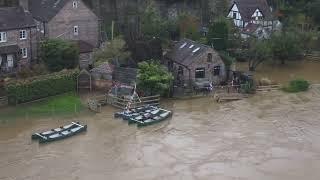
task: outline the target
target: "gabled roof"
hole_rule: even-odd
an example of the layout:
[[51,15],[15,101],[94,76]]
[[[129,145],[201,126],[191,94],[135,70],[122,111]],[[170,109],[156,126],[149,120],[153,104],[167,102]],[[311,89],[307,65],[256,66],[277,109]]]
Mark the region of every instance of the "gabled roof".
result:
[[82,40],[74,40],[76,41],[72,41],[78,46],[79,50],[79,53],[88,53],[93,52],[93,51],[95,47],[89,43],[86,42]]
[[2,7],[4,8],[0,8],[0,31],[3,30],[21,29],[24,28],[35,27],[36,25],[30,13],[24,11],[22,7]]
[[242,33],[247,34],[251,34],[255,32],[260,26],[261,28],[261,25],[250,23],[244,28],[243,27]]
[[30,11],[35,19],[36,19],[47,22],[51,20],[65,5],[70,0],[29,0],[29,7]]
[[251,15],[252,16],[256,9],[259,9],[263,15],[265,19],[272,19],[272,13],[268,4],[266,0],[234,0],[232,7],[235,3],[236,4],[243,19],[243,20],[248,21],[252,19]]
[[120,83],[130,85],[134,84],[137,80],[138,69],[132,68],[119,67],[115,67],[113,70],[113,80]]
[[206,45],[195,42],[189,39],[182,39],[182,40],[176,43],[174,47],[166,56],[168,58],[171,60],[172,60],[185,66],[188,66],[199,59],[199,56],[203,55],[203,53],[205,53],[212,48]]

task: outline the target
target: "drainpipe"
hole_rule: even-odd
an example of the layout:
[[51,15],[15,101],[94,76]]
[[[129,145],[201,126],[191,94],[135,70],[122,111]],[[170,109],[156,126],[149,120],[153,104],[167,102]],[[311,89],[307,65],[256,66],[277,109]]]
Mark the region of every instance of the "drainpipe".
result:
[[29,34],[30,38],[29,36],[30,40],[29,38],[30,48],[30,59],[29,66],[31,63],[32,60],[33,62],[33,51],[32,38],[33,40],[32,32],[32,28],[29,28]]

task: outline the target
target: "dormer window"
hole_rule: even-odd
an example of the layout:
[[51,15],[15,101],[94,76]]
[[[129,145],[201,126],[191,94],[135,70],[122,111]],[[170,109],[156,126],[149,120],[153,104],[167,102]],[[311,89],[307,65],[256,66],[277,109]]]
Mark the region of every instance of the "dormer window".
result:
[[78,2],[77,1],[73,1],[73,8],[77,8],[78,6]]
[[27,34],[26,30],[20,30],[19,34],[20,40],[24,40],[27,39]]
[[79,27],[78,26],[74,26],[74,27],[73,31],[75,36],[78,36],[79,34]]
[[237,19],[237,12],[233,12],[233,19]]

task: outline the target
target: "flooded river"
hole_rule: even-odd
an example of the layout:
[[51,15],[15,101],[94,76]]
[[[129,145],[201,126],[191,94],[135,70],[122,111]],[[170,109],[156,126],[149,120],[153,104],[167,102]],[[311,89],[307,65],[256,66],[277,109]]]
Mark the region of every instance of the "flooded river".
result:
[[[317,61],[308,61],[308,60],[292,62],[288,62],[284,65],[274,64],[276,63],[271,63],[271,62],[259,65],[257,69],[254,74],[255,74],[255,79],[267,78],[276,82],[281,83],[286,83],[290,80],[297,78],[303,78],[310,81],[314,83],[320,83],[320,59]],[[237,70],[246,71],[248,70],[248,63],[244,62],[239,62],[235,65]]]
[[94,115],[77,117],[80,121],[88,124],[88,132],[65,140],[44,145],[31,141],[30,136],[33,132],[49,129],[68,123],[73,119],[56,120],[58,119],[19,120],[0,124],[0,180],[98,180],[102,179],[119,180],[160,180],[164,179],[181,180],[205,179],[234,180],[299,180],[303,179],[314,180],[320,180],[320,119],[318,113],[320,109],[320,87],[303,94],[290,95],[279,92],[260,94],[246,100],[228,103],[216,104],[211,97],[189,100],[165,101],[164,106],[175,111],[172,119],[156,125],[138,129],[134,126],[128,126],[126,122],[111,118],[116,110],[110,107],[105,107],[102,113]]

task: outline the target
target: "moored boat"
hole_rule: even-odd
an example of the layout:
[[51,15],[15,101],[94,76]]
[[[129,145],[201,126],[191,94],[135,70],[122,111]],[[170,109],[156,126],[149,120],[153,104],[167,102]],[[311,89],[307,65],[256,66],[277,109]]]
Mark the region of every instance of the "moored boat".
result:
[[34,136],[39,136],[35,139],[39,139],[39,143],[45,143],[54,141],[64,139],[71,136],[75,135],[79,133],[87,130],[87,125],[82,125],[79,123],[72,122],[72,126],[68,126],[68,128],[63,129],[60,131],[52,133],[45,134],[41,133],[35,133]]
[[156,109],[156,107],[148,105],[147,105],[140,107],[127,110],[119,112],[116,112],[114,115],[115,118],[122,118],[123,120],[127,120],[132,117],[138,116],[141,112],[142,113],[149,111],[152,111],[155,107]]
[[162,121],[168,118],[172,115],[172,112],[167,110],[161,109],[159,110],[161,110],[161,114],[158,115],[152,118],[149,118],[145,120],[139,121],[134,121],[136,122],[138,127],[146,126],[154,124]]
[[49,136],[54,134],[57,133],[68,130],[72,128],[77,127],[77,125],[75,125],[80,123],[72,123],[64,126],[58,127],[60,128],[51,129],[51,130],[39,133],[32,134],[31,138],[34,140],[41,138],[43,136]]

